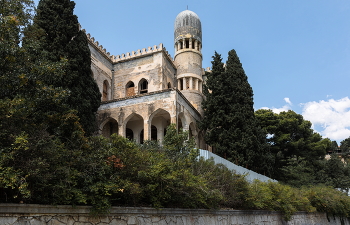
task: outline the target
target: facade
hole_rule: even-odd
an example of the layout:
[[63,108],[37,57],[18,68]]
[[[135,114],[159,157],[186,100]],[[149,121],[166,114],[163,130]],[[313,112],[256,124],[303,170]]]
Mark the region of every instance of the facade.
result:
[[185,10],[176,16],[174,30],[174,38],[175,54],[173,60],[162,44],[146,48],[117,56],[111,55],[96,41],[88,33],[89,46],[91,53],[92,65],[91,70],[102,94],[102,103],[98,111],[98,125],[100,134],[108,137],[114,133],[134,140],[140,144],[145,140],[158,140],[162,142],[166,131],[166,127],[172,123],[176,124],[178,128],[188,130],[190,137],[194,137],[198,148],[207,149],[202,136],[197,127],[197,122],[201,120],[202,113],[201,104],[203,97],[202,90],[204,70],[202,66],[202,34],[200,18],[193,11]]

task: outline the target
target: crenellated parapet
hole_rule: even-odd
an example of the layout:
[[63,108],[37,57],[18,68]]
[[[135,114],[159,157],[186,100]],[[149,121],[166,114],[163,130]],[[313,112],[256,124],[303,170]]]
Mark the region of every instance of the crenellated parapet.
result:
[[[159,45],[155,45],[152,47],[144,48],[140,50],[139,48],[137,51],[128,52],[124,54],[118,55],[112,55],[101,45],[100,45],[98,41],[96,41],[94,37],[92,37],[90,33],[86,33],[87,37],[90,44],[107,58],[113,63],[115,63],[139,57],[141,56],[163,51],[172,63],[174,61],[173,60],[171,56],[161,42]],[[82,31],[86,32],[85,28]]]
[[[102,45],[100,45],[98,41],[97,42],[93,36],[92,38],[90,33],[85,34],[87,35],[88,40],[92,45],[93,46],[98,50],[106,57],[110,59],[111,58],[111,54],[108,52],[107,51]],[[86,33],[86,30],[85,29],[81,30],[84,31]]]
[[163,51],[170,60],[173,61],[172,57],[170,55],[166,50],[162,43],[158,45],[154,45],[153,47],[143,48],[142,50],[138,49],[137,51],[128,52],[124,54],[114,56],[114,55],[111,56],[111,60],[114,62],[117,62],[127,60],[141,56],[150,54]]

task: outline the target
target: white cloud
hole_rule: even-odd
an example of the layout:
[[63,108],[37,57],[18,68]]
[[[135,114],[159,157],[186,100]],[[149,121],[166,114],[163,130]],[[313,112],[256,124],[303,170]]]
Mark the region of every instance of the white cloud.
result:
[[318,102],[314,101],[301,104],[303,108],[302,114],[305,119],[311,121],[314,126],[321,126],[323,130],[319,131],[323,137],[327,137],[333,140],[341,141],[350,136],[350,99],[347,97],[338,100],[330,99],[326,101],[322,100]]
[[292,103],[289,98],[285,97],[287,98],[284,98],[285,102],[290,105],[292,105]]
[[284,99],[284,100],[287,104],[279,108],[271,107],[273,108],[263,107],[260,109],[270,109],[275,113],[279,114],[281,112],[291,110],[291,106],[293,105],[289,98],[287,97],[285,98]]

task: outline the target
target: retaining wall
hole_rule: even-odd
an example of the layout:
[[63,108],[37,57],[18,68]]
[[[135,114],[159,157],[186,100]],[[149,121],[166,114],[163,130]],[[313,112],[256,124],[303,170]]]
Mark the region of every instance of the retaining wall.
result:
[[89,214],[91,208],[82,206],[77,207],[67,206],[28,205],[26,204],[0,204],[0,224],[3,225],[108,225],[202,225],[339,225],[350,225],[348,218],[343,219],[330,217],[328,220],[326,215],[322,213],[306,213],[302,212],[295,214],[290,222],[285,222],[282,218],[282,214],[278,212],[249,210],[208,210],[200,209],[196,210],[192,209],[163,209],[143,208],[121,207],[113,207],[107,216],[94,217]]

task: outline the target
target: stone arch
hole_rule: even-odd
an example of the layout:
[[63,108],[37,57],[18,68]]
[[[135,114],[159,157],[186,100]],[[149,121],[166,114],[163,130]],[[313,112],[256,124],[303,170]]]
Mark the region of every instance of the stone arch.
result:
[[139,89],[138,92],[139,94],[143,94],[148,93],[148,81],[144,78],[143,78],[139,81],[138,88]]
[[124,124],[125,134],[127,138],[127,135],[131,136],[131,132],[129,131],[132,131],[132,139],[133,139],[138,143],[142,143],[143,141],[143,137],[140,137],[141,134],[144,128],[144,120],[142,116],[138,114],[134,113],[131,113],[125,120]]
[[134,82],[130,81],[126,84],[125,89],[126,97],[133,96],[135,95],[135,86]]
[[110,137],[111,135],[115,133],[118,134],[118,125],[119,125],[117,121],[113,118],[107,118],[102,124],[101,122],[100,128],[102,136],[106,137]]
[[[150,123],[151,127],[151,139],[154,139],[156,136],[156,140],[159,140],[160,143],[162,143],[165,135],[166,133],[166,129],[170,124],[171,119],[170,114],[169,112],[161,108],[158,108],[157,110],[153,112],[149,118]],[[152,129],[153,125],[155,127]]]
[[104,80],[103,84],[102,93],[102,101],[108,101],[109,99],[110,86],[107,80]]

